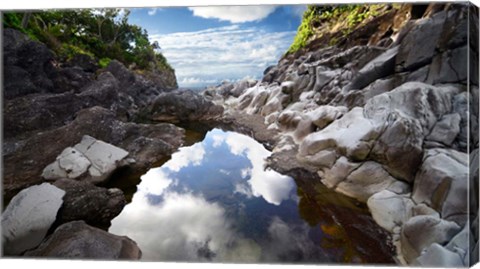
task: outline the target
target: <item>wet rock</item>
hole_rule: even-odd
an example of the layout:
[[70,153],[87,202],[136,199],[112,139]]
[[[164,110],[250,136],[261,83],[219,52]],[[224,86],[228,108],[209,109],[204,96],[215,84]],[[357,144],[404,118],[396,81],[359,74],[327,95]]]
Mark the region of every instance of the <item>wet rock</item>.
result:
[[25,256],[36,257],[62,258],[71,259],[87,259],[110,260],[137,260],[141,258],[141,251],[135,242],[127,237],[114,235],[106,232],[100,229],[89,226],[82,221],[74,221],[62,225],[56,229],[52,235],[36,249],[25,253]]
[[209,101],[199,94],[190,90],[179,90],[160,94],[142,113],[142,114],[151,119],[157,121],[177,122],[196,121],[205,121],[219,119],[223,113],[223,107],[216,105]]
[[468,213],[468,205],[465,197],[468,197],[468,155],[451,149],[433,149],[426,151],[423,163],[415,179],[412,197],[416,203],[424,203],[441,213],[442,218],[454,221],[462,225],[466,222]]
[[412,209],[414,206],[413,202],[408,196],[396,194],[387,190],[383,190],[373,195],[368,199],[367,204],[373,218],[376,222],[378,224],[389,232],[393,232],[395,227],[402,226],[406,221],[412,217]]
[[3,250],[5,255],[18,255],[39,245],[46,235],[50,227],[56,219],[57,213],[63,202],[62,198],[66,192],[48,183],[43,184],[30,187],[19,192],[11,201],[5,210],[2,215],[2,232]]
[[58,225],[72,221],[79,220],[83,220],[88,224],[96,227],[103,228],[110,226],[110,221],[121,212],[126,203],[125,197],[121,190],[117,189],[107,189],[102,187],[98,187],[90,183],[67,179],[59,179],[53,183],[53,185],[65,191],[65,195],[63,198],[63,204],[58,213],[57,218],[56,225]]
[[48,180],[53,180],[63,178],[68,178],[73,179],[78,178],[88,171],[87,181],[94,183],[99,183],[108,178],[111,173],[115,170],[123,159],[128,156],[128,152],[105,142],[97,140],[90,136],[84,135],[80,143],[76,144],[73,148],[69,147],[64,150],[56,159],[56,161],[50,164],[43,170],[42,177]]
[[412,262],[416,258],[421,255],[422,251],[429,247],[432,243],[444,244],[448,242],[454,235],[460,231],[461,227],[454,222],[444,220],[431,216],[414,216],[403,225],[401,236],[401,246],[403,255],[408,262]]

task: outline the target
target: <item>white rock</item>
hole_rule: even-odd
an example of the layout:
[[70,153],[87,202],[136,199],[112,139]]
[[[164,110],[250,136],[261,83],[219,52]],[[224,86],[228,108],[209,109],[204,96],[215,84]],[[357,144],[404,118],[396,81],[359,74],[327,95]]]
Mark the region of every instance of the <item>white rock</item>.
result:
[[332,106],[321,106],[316,109],[305,114],[311,119],[312,123],[316,125],[319,129],[322,129],[332,122],[344,115],[348,110],[347,108],[342,106],[338,107]]
[[391,184],[397,181],[387,173],[380,164],[371,161],[367,161],[349,174],[346,179],[338,184],[336,190],[348,196],[358,199],[359,201],[366,202],[370,196],[388,188]]
[[373,122],[367,119],[363,115],[363,108],[355,107],[341,118],[335,121],[322,130],[311,134],[306,137],[300,145],[299,154],[300,158],[308,155],[312,155],[322,150],[331,149],[336,149],[341,152],[346,152],[345,157],[346,156],[353,160],[363,160],[369,153],[371,145],[368,141],[375,139],[379,132]]
[[124,158],[128,155],[128,152],[122,149],[109,144],[102,141],[97,140],[83,153],[86,158],[90,161],[92,166],[98,170],[102,174],[107,174],[113,171],[116,167],[116,163]]
[[458,135],[460,131],[460,124],[461,118],[458,113],[444,115],[435,125],[431,132],[425,139],[432,141],[439,142],[445,145],[450,146]]
[[368,199],[367,204],[374,220],[375,220],[378,225],[391,232],[394,232],[394,228],[403,225],[406,221],[412,217],[412,208],[414,205],[413,201],[405,195],[399,195],[394,193],[387,190],[384,190],[380,192],[373,195]]
[[89,180],[93,183],[97,183],[107,178],[117,167],[119,162],[128,156],[128,152],[122,149],[89,136],[85,135],[80,143],[76,144],[73,148],[71,147],[66,148],[56,159],[56,160],[44,169],[42,175],[43,178],[53,180],[61,178],[70,178],[74,179],[84,175],[87,171],[90,176]]
[[349,161],[345,156],[340,156],[335,163],[331,168],[327,168],[323,170],[323,175],[321,178],[322,183],[329,188],[335,188],[341,181],[345,180],[348,175],[355,169],[359,167],[362,163],[353,163]]
[[48,183],[43,184],[30,187],[19,192],[11,201],[2,215],[2,236],[4,245],[3,249],[5,254],[10,255],[17,255],[22,253],[39,245],[44,238],[48,230],[55,220],[58,211],[63,203],[62,199],[65,193],[64,191]]
[[450,251],[437,243],[434,243],[428,247],[422,254],[422,255],[417,258],[410,264],[414,266],[431,267],[455,267],[459,268],[465,266],[461,257],[457,253]]
[[432,208],[426,205],[426,204],[421,203],[416,205],[415,205],[412,210],[414,216],[423,215],[429,215],[433,216],[437,218],[440,218],[440,214]]
[[461,230],[460,226],[453,222],[437,218],[429,215],[423,215],[421,216],[415,216],[408,220],[403,226],[401,236],[401,240],[402,252],[406,260],[410,262],[416,258],[428,247],[433,243],[444,244],[448,242]]

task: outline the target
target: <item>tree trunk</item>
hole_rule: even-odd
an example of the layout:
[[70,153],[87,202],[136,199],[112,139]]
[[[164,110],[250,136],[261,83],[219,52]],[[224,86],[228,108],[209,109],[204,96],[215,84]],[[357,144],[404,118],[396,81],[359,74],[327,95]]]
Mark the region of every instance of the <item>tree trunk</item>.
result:
[[31,16],[31,13],[29,12],[25,12],[22,19],[21,26],[22,28],[26,28],[28,25],[29,20]]

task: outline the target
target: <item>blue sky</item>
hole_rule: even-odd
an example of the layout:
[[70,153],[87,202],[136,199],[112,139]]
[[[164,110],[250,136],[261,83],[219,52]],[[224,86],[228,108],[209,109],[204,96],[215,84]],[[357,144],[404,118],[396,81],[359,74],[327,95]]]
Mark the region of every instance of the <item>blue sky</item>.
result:
[[218,84],[225,80],[234,81],[246,78],[260,79],[265,68],[276,63],[292,42],[301,21],[302,14],[306,7],[302,5],[279,6],[267,5],[260,6],[233,6],[144,8],[132,9],[129,18],[129,22],[138,25],[147,30],[152,41],[158,41],[162,52],[175,70],[179,87],[201,87]]

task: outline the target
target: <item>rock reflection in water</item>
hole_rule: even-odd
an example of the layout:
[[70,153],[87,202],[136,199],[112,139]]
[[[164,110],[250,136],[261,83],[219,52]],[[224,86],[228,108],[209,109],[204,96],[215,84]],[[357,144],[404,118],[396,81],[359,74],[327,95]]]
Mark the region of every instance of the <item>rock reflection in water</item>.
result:
[[143,175],[131,202],[113,222],[109,231],[114,234],[125,235],[136,241],[143,253],[143,260],[160,261],[204,261],[227,262],[282,262],[325,263],[342,261],[337,252],[329,252],[322,249],[322,243],[332,228],[319,228],[318,221],[314,221],[314,228],[301,218],[299,211],[299,199],[296,186],[292,178],[280,174],[264,168],[265,160],[270,154],[264,147],[249,137],[233,132],[224,132],[215,128],[207,134],[204,140],[191,146],[182,148],[167,162],[162,167],[153,169]]

